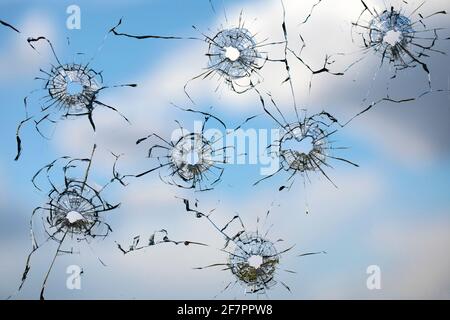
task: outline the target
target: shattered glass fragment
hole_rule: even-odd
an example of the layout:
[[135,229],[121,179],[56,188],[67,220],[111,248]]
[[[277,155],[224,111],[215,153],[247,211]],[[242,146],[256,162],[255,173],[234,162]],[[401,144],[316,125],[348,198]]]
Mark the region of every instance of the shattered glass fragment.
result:
[[[78,159],[65,156],[57,159],[42,168],[34,175],[32,182],[37,190],[46,192],[47,200],[45,204],[34,209],[30,219],[30,231],[32,243],[32,249],[27,258],[25,269],[23,273],[21,283],[16,294],[21,290],[25,283],[32,265],[32,258],[37,251],[49,242],[54,242],[58,245],[41,287],[40,299],[43,299],[48,279],[58,256],[65,254],[73,254],[73,244],[83,242],[89,246],[92,241],[97,238],[106,238],[112,230],[107,221],[107,213],[119,208],[120,204],[111,204],[105,200],[103,193],[108,186],[112,184],[112,180],[102,186],[90,181],[89,175],[96,148],[95,144],[90,158]],[[48,184],[48,190],[43,190],[41,185],[37,181],[44,173]],[[36,226],[36,219],[42,222],[42,229]],[[41,233],[45,234],[43,240],[39,239]],[[104,265],[100,258],[97,259]]]
[[95,100],[99,88],[102,83],[101,75],[93,70],[77,64],[70,64],[66,65],[62,65],[52,69],[50,73],[51,76],[48,82],[48,91],[51,99],[58,102],[59,108],[66,108],[66,116],[87,112],[92,101]]
[[201,134],[191,133],[180,138],[174,146],[171,152],[171,160],[174,166],[183,180],[189,181],[190,180],[198,181],[200,177],[214,165],[214,161],[212,160],[213,154],[213,150],[211,144]]
[[[46,139],[50,139],[49,135],[45,132],[54,127],[59,120],[68,119],[73,119],[77,117],[87,117],[94,131],[97,130],[93,116],[94,112],[97,108],[105,108],[113,111],[119,114],[125,121],[129,122],[127,118],[123,115],[114,107],[104,103],[100,100],[99,96],[101,92],[109,88],[124,87],[136,87],[136,84],[125,84],[108,86],[104,84],[102,73],[94,70],[90,66],[94,58],[90,59],[87,63],[62,63],[58,57],[50,40],[44,37],[39,37],[35,38],[28,38],[28,44],[37,52],[36,45],[43,40],[47,43],[51,50],[55,59],[56,63],[51,63],[50,70],[40,69],[41,75],[35,79],[42,82],[41,88],[33,91],[24,99],[25,113],[25,118],[19,123],[16,134],[17,146],[17,154],[15,158],[16,162],[20,157],[22,152],[22,145],[21,132],[24,125],[31,121],[34,121],[34,128],[40,136]],[[32,105],[36,110],[29,113],[29,104],[33,97]]]
[[421,3],[418,7],[414,8],[410,14],[404,12],[408,9],[394,7],[386,8],[379,14],[375,8],[370,9],[368,5],[362,0],[364,8],[357,21],[353,23],[353,31],[358,39],[362,39],[364,51],[372,50],[381,57],[381,65],[387,60],[390,64],[394,66],[396,72],[409,68],[414,68],[419,65],[427,74],[430,78],[430,71],[429,67],[425,61],[433,53],[444,53],[435,48],[439,40],[443,40],[439,35],[439,31],[443,28],[431,28],[427,26],[428,22],[427,20],[434,16],[447,13],[445,11],[441,11],[428,15],[421,14],[420,11],[426,2]]
[[259,68],[257,61],[261,57],[257,49],[256,43],[250,31],[244,28],[234,28],[232,29],[225,29],[220,31],[212,38],[207,56],[209,57],[209,68],[213,68],[219,73],[225,77],[230,81],[241,78],[250,76],[252,71]]
[[[428,94],[444,92],[448,92],[447,88],[434,88],[432,81],[431,68],[428,61],[433,54],[447,54],[438,48],[441,41],[450,39],[449,37],[442,37],[440,33],[444,28],[428,26],[432,23],[431,18],[441,14],[446,16],[447,12],[443,10],[428,14],[420,13],[427,2],[421,2],[416,8],[404,0],[401,7],[388,6],[384,2],[382,11],[374,6],[370,6],[367,1],[361,0],[363,8],[357,20],[352,23],[352,41],[361,47],[360,56],[355,58],[344,71],[346,72],[356,65],[373,55],[380,56],[380,63],[372,79],[372,83],[363,101],[364,109],[355,115],[352,119],[364,114],[376,106],[384,102],[399,104],[417,100]],[[393,98],[390,92],[391,82],[395,80],[402,71],[418,68],[426,74],[427,87],[419,93],[413,93],[403,98]],[[386,84],[387,91],[385,96],[366,104],[374,84],[381,69],[385,65],[389,67],[390,78]]]
[[[293,274],[297,272],[283,268],[281,261],[283,255],[292,250],[294,246],[282,249],[276,247],[285,240],[279,239],[275,241],[271,241],[268,237],[272,226],[266,228],[267,220],[272,210],[267,211],[262,225],[266,230],[262,232],[260,229],[260,217],[257,218],[257,225],[256,232],[249,231],[245,226],[240,216],[236,215],[222,226],[218,225],[211,217],[216,210],[211,210],[207,213],[204,213],[198,209],[199,205],[198,201],[192,204],[188,199],[182,199],[185,207],[185,211],[195,214],[196,218],[207,220],[210,225],[222,236],[225,242],[223,247],[220,251],[226,254],[226,261],[212,264],[205,266],[195,268],[199,270],[210,268],[220,267],[224,271],[230,271],[234,280],[228,283],[220,293],[224,292],[237,284],[241,285],[245,290],[246,294],[268,295],[268,291],[279,283],[287,290],[291,292],[290,288],[284,281],[280,280],[280,271]],[[297,255],[298,257],[327,253],[323,251],[321,252],[311,252]]]
[[146,137],[139,139],[135,144],[140,144],[153,139],[157,140],[149,147],[148,158],[158,163],[147,171],[138,174],[121,176],[117,173],[116,178],[126,185],[125,179],[131,177],[139,178],[155,171],[160,171],[159,176],[164,183],[186,189],[193,189],[196,191],[207,191],[213,189],[215,185],[221,181],[224,170],[224,166],[227,162],[227,146],[224,138],[225,134],[220,133],[215,130],[212,134],[207,134],[208,129],[207,125],[213,121],[216,128],[222,128],[225,133],[226,127],[224,122],[210,113],[197,111],[192,109],[180,109],[184,111],[199,114],[203,116],[203,120],[200,128],[191,132],[181,126],[180,122],[176,121],[179,126],[178,131],[179,134],[166,139],[157,134],[153,133]]
[[279,152],[284,166],[285,164],[287,170],[291,169],[301,172],[319,170],[319,163],[323,163],[326,161],[327,151],[329,148],[327,137],[328,133],[316,124],[294,123],[285,127],[279,145]]
[[245,287],[247,287],[249,292],[254,293],[269,289],[277,283],[274,279],[277,268],[280,261],[280,257],[273,243],[254,233],[242,233],[235,241],[236,246],[233,252],[229,254],[228,261],[231,271],[241,284]]
[[343,124],[339,122],[336,118],[329,113],[325,111],[307,117],[304,109],[305,115],[300,115],[296,107],[296,121],[289,122],[270,95],[270,100],[277,113],[278,117],[268,109],[264,97],[260,94],[261,103],[265,112],[279,125],[280,133],[280,138],[272,142],[267,148],[269,156],[280,159],[281,166],[276,172],[261,179],[253,184],[256,185],[263,181],[272,177],[283,170],[289,173],[287,180],[288,186],[284,185],[279,188],[279,190],[290,189],[294,182],[297,175],[301,175],[304,181],[310,181],[310,174],[314,172],[318,172],[328,180],[333,186],[337,187],[336,185],[326,172],[326,168],[333,168],[330,164],[330,160],[335,160],[349,164],[358,167],[358,165],[344,158],[333,154],[337,151],[347,149],[346,147],[336,146],[334,141],[329,139],[341,129],[351,122],[354,118]]

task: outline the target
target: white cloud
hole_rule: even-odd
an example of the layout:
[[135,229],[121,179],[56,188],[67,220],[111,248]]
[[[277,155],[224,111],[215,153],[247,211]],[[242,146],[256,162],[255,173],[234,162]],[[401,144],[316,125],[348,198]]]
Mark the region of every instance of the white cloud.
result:
[[50,48],[43,46],[39,46],[39,53],[33,50],[26,41],[28,37],[33,37],[44,36],[56,41],[56,29],[51,17],[46,13],[42,11],[28,11],[17,26],[21,30],[21,35],[13,34],[10,38],[9,43],[5,44],[5,48],[0,55],[0,70],[3,70],[0,74],[0,83],[5,82],[15,83],[25,78],[31,79],[37,75],[40,67],[44,64],[48,64],[51,54]]
[[433,218],[435,212],[426,212],[425,217],[409,221],[394,221],[374,230],[373,243],[379,253],[391,261],[382,271],[384,297],[408,299],[450,299],[450,258],[448,254],[450,250],[450,221],[448,217],[442,218]]

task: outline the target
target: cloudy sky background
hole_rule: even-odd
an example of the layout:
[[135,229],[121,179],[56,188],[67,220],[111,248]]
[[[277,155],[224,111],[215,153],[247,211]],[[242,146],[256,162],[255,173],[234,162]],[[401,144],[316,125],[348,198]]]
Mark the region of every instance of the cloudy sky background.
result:
[[[218,251],[224,241],[206,222],[187,214],[175,196],[198,198],[205,210],[216,208],[215,218],[221,224],[239,212],[249,230],[256,229],[256,219],[273,206],[267,225],[274,224],[269,235],[272,239],[284,238],[280,249],[295,244],[295,248],[282,257],[283,267],[298,272],[294,275],[280,272],[279,279],[291,286],[292,294],[279,285],[269,292],[269,298],[304,299],[337,298],[351,299],[410,298],[450,299],[450,197],[449,94],[436,93],[406,104],[384,103],[357,119],[335,136],[339,145],[352,147],[338,154],[359,164],[358,169],[336,161],[328,172],[339,188],[335,188],[323,177],[315,176],[305,189],[299,179],[290,192],[277,192],[287,176],[282,174],[253,188],[252,183],[261,178],[258,165],[228,165],[222,183],[213,191],[196,195],[162,183],[156,175],[136,180],[126,188],[114,187],[106,195],[111,202],[122,202],[121,208],[107,216],[114,231],[107,240],[92,242],[91,248],[74,244],[81,254],[59,257],[49,280],[46,297],[56,299],[130,299],[208,299],[214,297],[233,279],[230,273],[216,269],[196,270],[192,268],[225,261],[226,255]],[[182,106],[191,106],[182,89],[186,81],[201,72],[207,62],[207,44],[197,41],[136,40],[109,36],[98,53],[106,32],[123,16],[124,23],[120,30],[132,33],[189,36],[200,36],[191,25],[211,36],[220,28],[236,26],[241,9],[247,28],[257,35],[258,40],[282,41],[280,2],[275,0],[253,1],[215,1],[215,14],[207,1],[134,1],[124,4],[119,1],[78,1],[82,17],[81,31],[65,28],[67,1],[1,1],[0,18],[17,26],[22,32],[22,37],[5,28],[0,28],[0,98],[2,102],[0,164],[0,294],[5,298],[17,289],[30,246],[28,222],[32,210],[46,201],[46,195],[35,190],[29,181],[36,170],[61,155],[87,157],[94,142],[99,145],[92,173],[93,180],[102,181],[109,176],[113,159],[108,152],[125,153],[119,168],[125,173],[133,173],[147,167],[145,146],[136,147],[134,141],[152,132],[167,136],[177,127],[175,118],[192,130],[193,121],[202,119],[170,107],[170,101]],[[100,110],[94,114],[98,133],[93,133],[86,118],[59,122],[51,141],[41,140],[30,127],[23,132],[24,152],[21,161],[14,162],[16,125],[24,116],[22,99],[42,83],[33,79],[54,60],[44,45],[40,45],[38,54],[27,45],[24,37],[44,35],[53,41],[59,58],[64,61],[87,61],[96,54],[92,67],[103,72],[105,84],[138,83],[138,88],[118,88],[102,92],[101,101],[116,106],[133,124],[127,125],[117,114]],[[350,26],[362,10],[360,1],[325,0],[317,7],[308,23],[301,25],[315,1],[286,0],[287,22],[291,47],[298,52],[300,32],[306,41],[304,59],[315,68],[320,68],[326,54],[344,52],[349,54],[337,57],[333,70],[340,71],[360,56],[358,43],[352,43]],[[342,77],[324,74],[312,77],[312,90],[308,90],[311,73],[291,55],[290,60],[298,104],[312,113],[325,109],[344,121],[364,107],[363,98],[374,101],[386,95],[386,84],[392,71],[387,67],[378,70],[380,56],[370,55]],[[210,108],[232,128],[249,116],[263,113],[256,94],[235,95],[222,85],[216,93],[217,80],[193,82],[189,90],[199,109],[206,111]],[[113,242],[126,244],[136,235],[145,236],[160,228],[168,229],[172,238],[208,242],[209,248],[161,246],[123,256]],[[269,62],[263,70],[262,90],[271,92],[288,119],[295,120],[288,86],[282,83],[286,76],[283,65]],[[49,243],[35,256],[27,284],[17,298],[38,299],[41,284],[56,246]],[[426,89],[426,74],[416,68],[404,72],[389,85],[392,98],[413,97]],[[430,67],[433,87],[448,90],[450,70],[449,56],[436,53],[426,60]],[[73,264],[83,266],[82,290],[66,290],[66,267]],[[368,290],[366,269],[370,264],[381,267],[382,290]],[[450,9],[448,1],[429,0],[422,8],[424,14]],[[247,124],[247,128],[276,128],[275,124],[264,115]],[[222,293],[218,298],[248,298],[240,286]],[[447,15],[430,18],[431,27],[450,27]],[[328,254],[299,258],[295,255],[305,252],[325,250]],[[282,46],[268,47],[270,57],[282,57]],[[449,52],[449,41],[438,43],[437,49]],[[408,14],[419,4],[401,5]],[[384,8],[383,1],[367,1],[379,9]],[[305,215],[305,198],[309,205],[309,214]],[[97,261],[97,255],[108,265],[104,267]],[[83,51],[85,56],[74,56]]]

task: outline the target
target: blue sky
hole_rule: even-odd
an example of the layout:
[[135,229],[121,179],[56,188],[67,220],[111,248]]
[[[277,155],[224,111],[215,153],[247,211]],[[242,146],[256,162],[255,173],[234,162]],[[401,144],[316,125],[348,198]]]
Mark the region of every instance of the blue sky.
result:
[[[282,258],[283,265],[298,272],[294,275],[280,273],[280,279],[291,287],[292,294],[279,286],[268,293],[270,298],[305,299],[328,298],[450,298],[450,219],[450,188],[449,95],[436,93],[407,104],[381,104],[338,133],[337,144],[352,147],[338,154],[359,164],[359,169],[336,161],[328,172],[339,188],[335,188],[325,179],[316,174],[304,189],[300,179],[289,192],[277,192],[287,175],[283,174],[254,187],[253,183],[260,178],[258,165],[227,165],[222,183],[210,193],[192,194],[163,184],[156,175],[145,177],[125,188],[115,187],[107,194],[112,202],[121,201],[123,206],[109,217],[115,233],[108,239],[92,244],[93,251],[81,246],[79,255],[60,257],[49,281],[46,297],[67,299],[94,298],[212,298],[233,278],[228,272],[213,269],[197,271],[191,268],[225,260],[226,256],[218,250],[223,240],[206,223],[186,214],[176,196],[198,197],[205,209],[217,207],[217,220],[225,221],[238,211],[250,229],[255,228],[256,217],[263,215],[273,202],[277,205],[270,217],[273,238],[283,238],[287,244],[297,244],[292,254]],[[125,153],[121,166],[124,172],[146,168],[145,149],[134,145],[135,140],[152,132],[169,135],[177,126],[174,120],[178,119],[189,129],[198,118],[170,107],[170,102],[190,107],[182,86],[206,65],[207,44],[199,41],[139,40],[108,36],[101,50],[97,53],[108,30],[123,17],[122,31],[131,33],[188,36],[199,36],[193,25],[207,34],[214,34],[220,26],[235,26],[242,9],[248,27],[262,38],[269,37],[275,41],[282,40],[279,1],[215,1],[216,13],[212,12],[209,1],[76,1],[81,10],[81,30],[68,30],[65,26],[69,1],[1,1],[1,17],[24,31],[19,35],[5,28],[0,28],[0,97],[2,104],[0,158],[0,254],[0,292],[5,298],[17,288],[29,246],[28,220],[32,210],[46,201],[45,195],[35,190],[29,181],[36,170],[60,155],[87,156],[94,142],[100,146],[91,178],[102,182],[109,176],[112,159],[107,152]],[[22,99],[41,84],[33,78],[55,61],[44,45],[38,45],[39,54],[26,45],[25,37],[44,35],[53,41],[59,59],[65,61],[86,61],[96,54],[91,68],[103,71],[105,85],[137,83],[138,88],[113,88],[102,93],[101,100],[117,107],[133,124],[128,126],[117,114],[101,111],[94,114],[99,129],[94,135],[87,120],[60,121],[50,141],[43,140],[31,128],[25,129],[23,158],[14,163],[16,125],[24,117]],[[311,112],[325,109],[344,119],[362,108],[361,102],[370,86],[369,102],[383,96],[391,70],[386,67],[377,72],[379,58],[375,55],[366,59],[343,77],[320,75],[313,78],[312,90],[308,92],[309,72],[291,57],[297,100]],[[299,26],[314,1],[302,3],[286,0],[288,24],[293,46],[298,46],[297,33],[302,32],[307,43],[304,57],[314,65],[320,65],[325,53],[358,51],[350,38],[350,24],[361,10],[360,1],[354,0],[338,5],[336,0],[325,0],[315,11],[307,25]],[[200,110],[211,110],[233,128],[249,116],[263,113],[255,93],[235,95],[224,85],[215,93],[216,80],[194,82],[191,90]],[[137,234],[146,235],[165,227],[174,238],[206,241],[212,245],[208,248],[157,247],[125,256],[116,249],[114,241],[127,243]],[[261,89],[270,90],[290,120],[294,117],[282,67],[274,63],[267,65]],[[52,245],[42,248],[34,263],[29,282],[17,298],[38,298],[40,285],[52,251]],[[392,82],[391,95],[414,96],[426,82],[426,75],[416,68],[405,72]],[[434,88],[448,88],[450,71],[449,56],[436,54],[428,58]],[[67,290],[65,286],[67,265],[80,264],[85,270],[81,290]],[[379,265],[382,273],[382,290],[366,289],[366,268],[370,265]],[[446,1],[429,1],[423,9],[425,13],[450,9]],[[274,128],[275,124],[265,116],[258,116],[247,128]],[[222,298],[253,298],[243,295],[243,289],[237,286],[218,296]],[[326,255],[297,258],[296,253],[326,250]],[[448,16],[432,19],[433,26],[449,27]],[[356,59],[354,54],[336,62],[337,70],[345,65],[347,59]],[[439,49],[448,52],[448,42],[439,43]],[[99,264],[96,254],[108,263],[106,268]],[[279,55],[279,46],[270,49],[274,56]],[[382,1],[372,1],[374,6],[383,7]],[[311,213],[305,214],[305,198]]]

